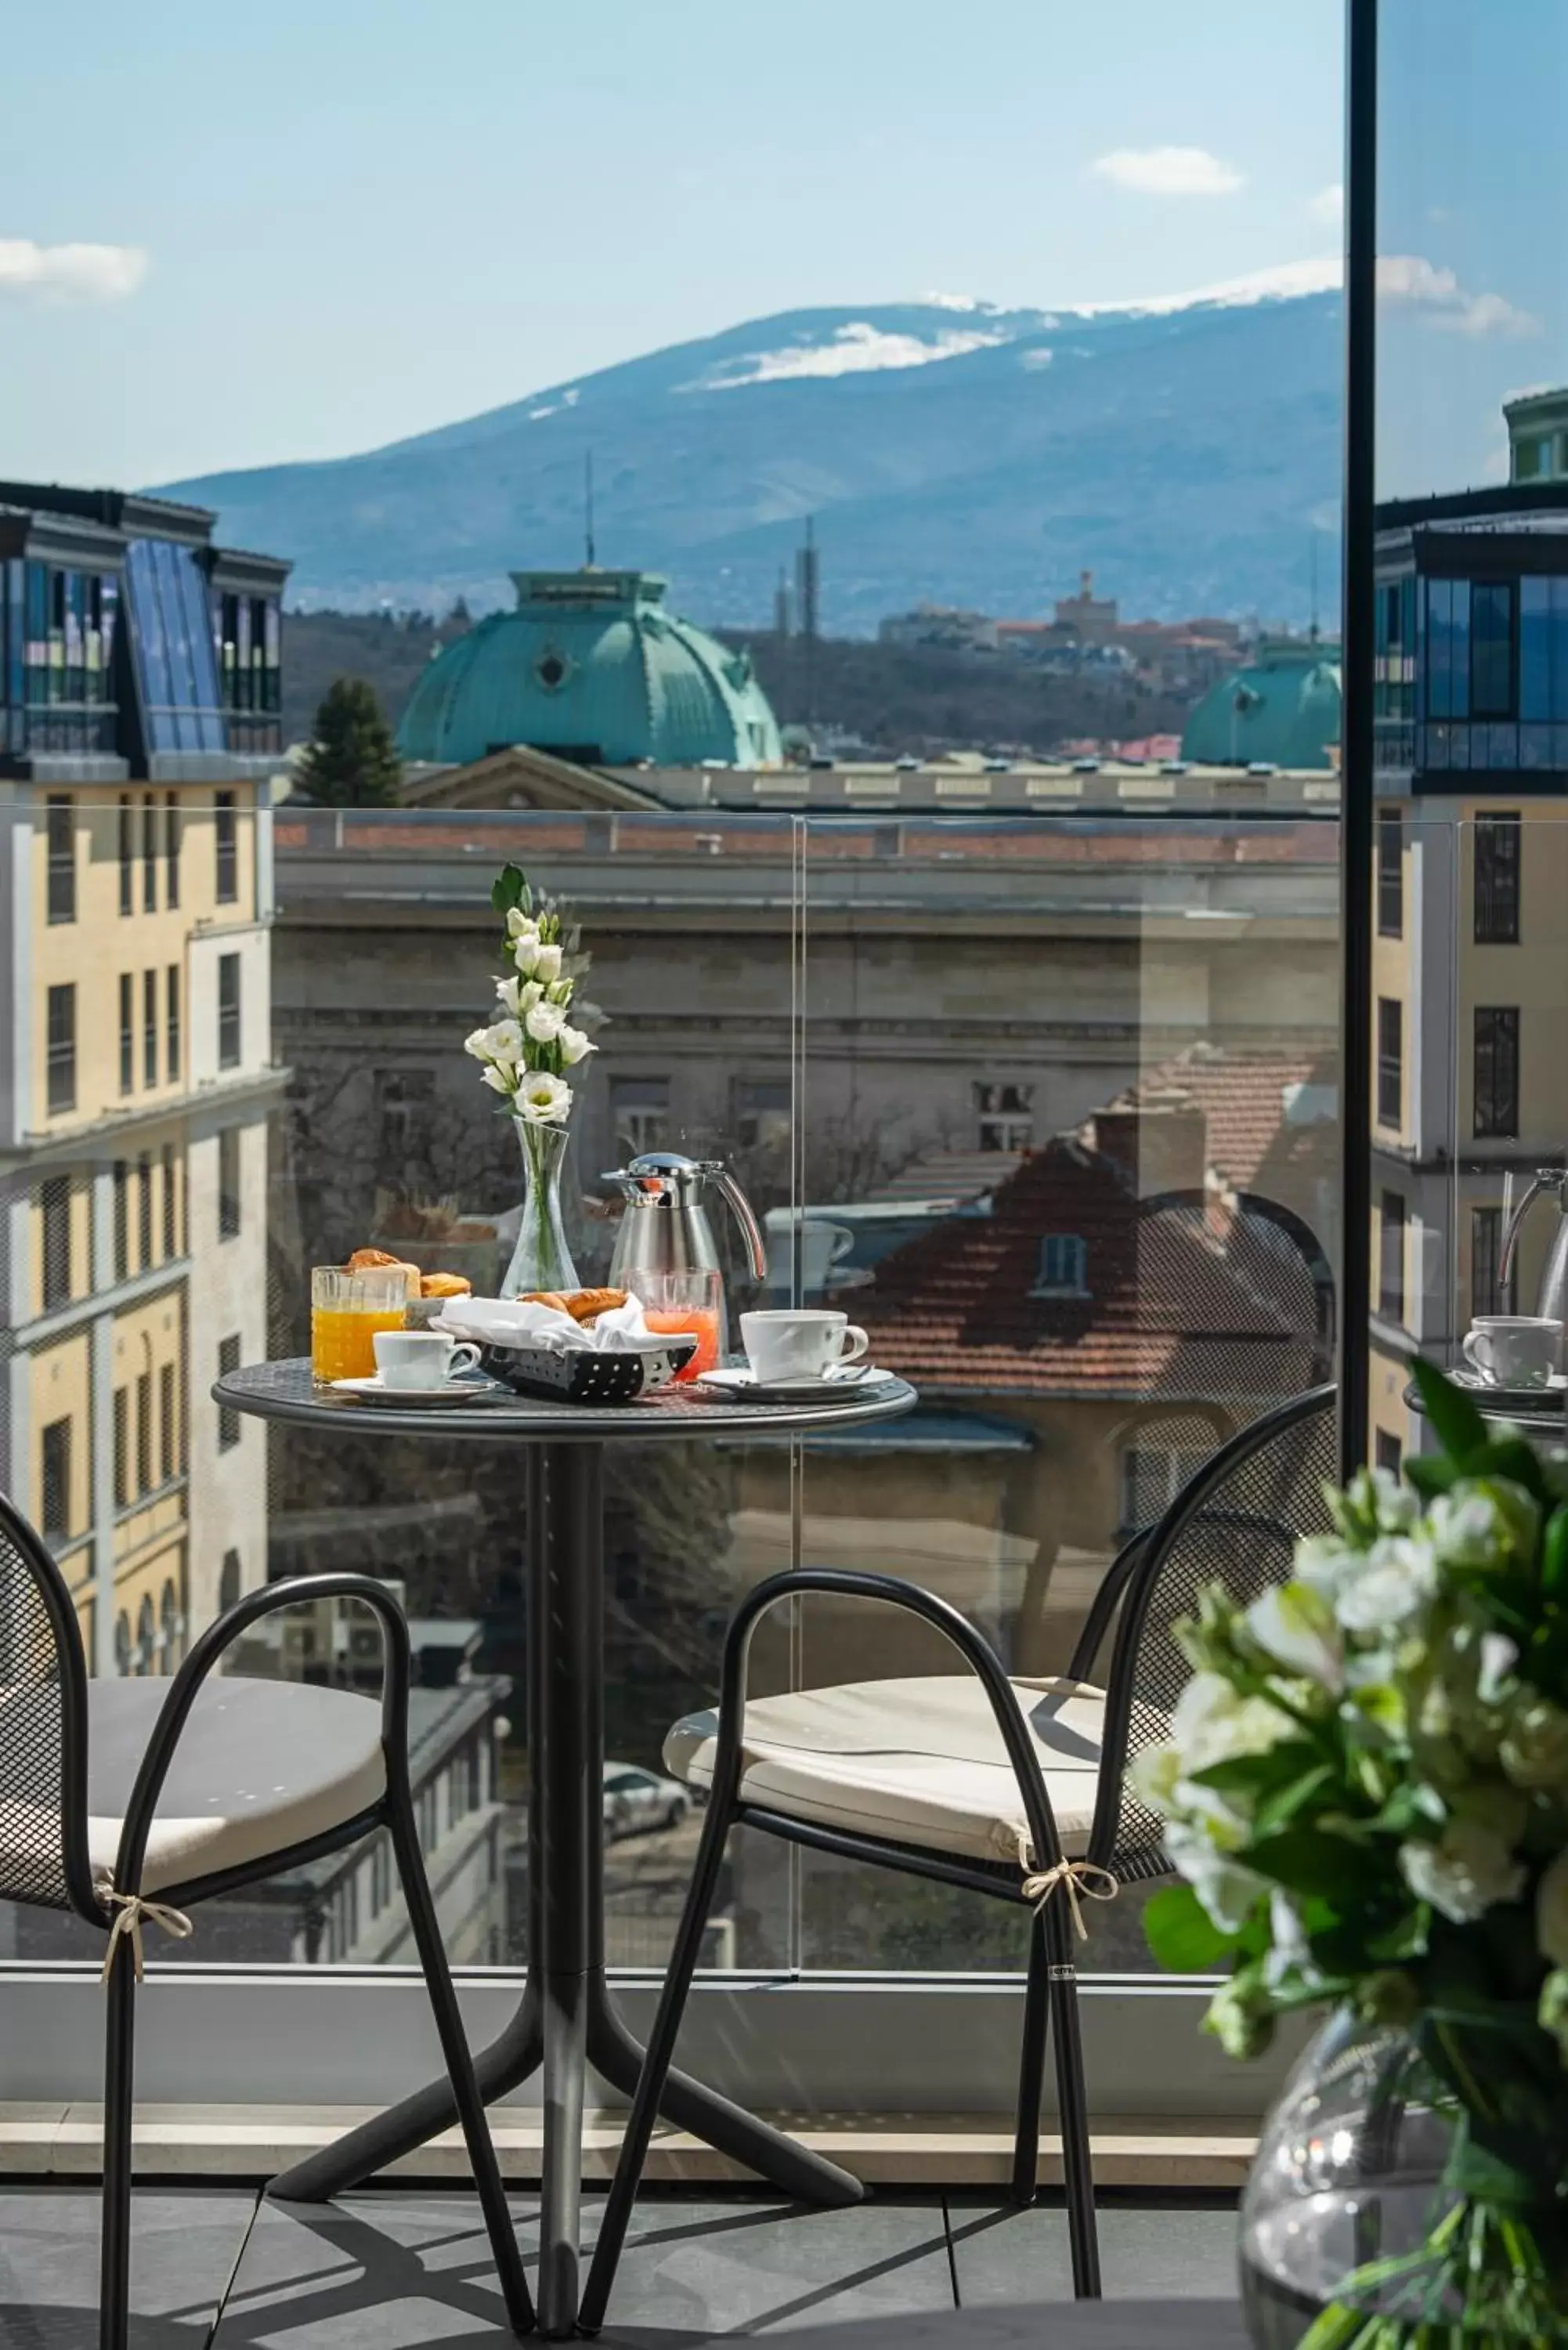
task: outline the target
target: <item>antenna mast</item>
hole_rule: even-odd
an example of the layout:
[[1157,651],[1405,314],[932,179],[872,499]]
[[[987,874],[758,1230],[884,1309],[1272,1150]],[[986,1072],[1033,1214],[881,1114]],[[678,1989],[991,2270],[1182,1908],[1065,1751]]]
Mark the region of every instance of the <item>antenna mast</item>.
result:
[[593,454],[590,448],[585,455],[585,567],[589,570],[596,568]]

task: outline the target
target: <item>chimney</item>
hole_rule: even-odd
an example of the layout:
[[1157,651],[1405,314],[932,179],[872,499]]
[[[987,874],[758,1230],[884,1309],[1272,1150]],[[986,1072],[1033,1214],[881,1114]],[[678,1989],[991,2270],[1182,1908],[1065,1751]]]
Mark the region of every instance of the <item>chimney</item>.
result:
[[1190,1096],[1175,1087],[1155,1087],[1096,1112],[1093,1123],[1095,1149],[1116,1166],[1139,1198],[1177,1190],[1202,1191],[1207,1172],[1207,1122],[1202,1109]]

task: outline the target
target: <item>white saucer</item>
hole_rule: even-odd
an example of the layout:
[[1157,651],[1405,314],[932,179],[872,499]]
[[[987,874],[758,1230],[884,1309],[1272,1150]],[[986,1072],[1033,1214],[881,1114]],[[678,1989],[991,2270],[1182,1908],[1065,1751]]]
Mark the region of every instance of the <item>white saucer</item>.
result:
[[1539,1395],[1562,1392],[1568,1388],[1568,1373],[1558,1371],[1550,1373],[1544,1385],[1530,1388],[1487,1378],[1472,1367],[1460,1366],[1445,1374],[1455,1384],[1469,1393],[1517,1396]]
[[715,1393],[758,1401],[847,1401],[894,1383],[894,1375],[866,1363],[858,1362],[833,1368],[823,1376],[761,1381],[749,1366],[728,1367],[699,1374],[693,1384]]
[[438,1386],[410,1388],[389,1388],[379,1373],[371,1376],[339,1379],[330,1383],[333,1391],[358,1400],[399,1408],[474,1406],[500,1400],[510,1396],[513,1391],[503,1384],[483,1377],[462,1374]]

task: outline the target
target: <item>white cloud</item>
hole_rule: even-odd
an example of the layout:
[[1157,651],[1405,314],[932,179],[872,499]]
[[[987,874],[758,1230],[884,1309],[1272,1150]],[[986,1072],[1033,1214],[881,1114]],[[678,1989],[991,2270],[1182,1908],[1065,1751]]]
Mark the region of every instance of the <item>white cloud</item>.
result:
[[1377,265],[1378,298],[1386,305],[1421,310],[1433,327],[1474,338],[1491,335],[1523,336],[1538,331],[1539,320],[1496,293],[1466,291],[1452,270],[1438,266],[1422,256],[1392,255],[1380,257]]
[[149,259],[140,248],[94,243],[67,243],[47,246],[27,239],[0,239],[0,294],[34,294],[48,298],[106,302],[134,295],[145,276]]
[[1243,176],[1232,167],[1201,148],[1167,146],[1143,150],[1119,149],[1098,157],[1090,168],[1093,173],[1126,190],[1163,196],[1219,196],[1235,192],[1244,184]]
[[1311,199],[1306,208],[1310,217],[1321,224],[1337,228],[1343,223],[1345,204],[1345,190],[1343,184],[1335,182],[1326,186]]

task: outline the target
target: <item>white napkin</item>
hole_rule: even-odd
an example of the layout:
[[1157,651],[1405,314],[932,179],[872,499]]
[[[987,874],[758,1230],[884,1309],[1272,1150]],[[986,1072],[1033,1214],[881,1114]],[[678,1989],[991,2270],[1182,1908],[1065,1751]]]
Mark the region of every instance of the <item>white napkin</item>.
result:
[[584,1326],[558,1309],[537,1303],[463,1296],[447,1300],[432,1326],[455,1337],[481,1344],[544,1346],[558,1351],[611,1351],[659,1341],[646,1324],[640,1301],[630,1295],[622,1306],[607,1309],[590,1326]]

